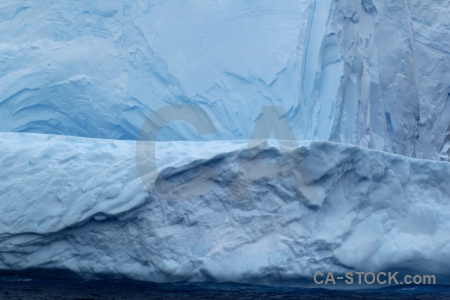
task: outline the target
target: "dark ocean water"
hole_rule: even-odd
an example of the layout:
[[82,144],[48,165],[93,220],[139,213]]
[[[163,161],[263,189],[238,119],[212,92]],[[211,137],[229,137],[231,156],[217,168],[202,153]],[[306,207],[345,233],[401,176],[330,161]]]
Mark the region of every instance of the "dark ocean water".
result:
[[159,284],[131,281],[113,281],[109,280],[101,281],[65,280],[36,279],[14,276],[0,277],[0,299],[24,300],[33,299],[114,299],[118,300],[131,299],[230,299],[339,299],[450,299],[450,286],[400,286],[371,290],[341,291],[322,289],[311,289],[284,287],[276,287],[222,283],[193,283]]

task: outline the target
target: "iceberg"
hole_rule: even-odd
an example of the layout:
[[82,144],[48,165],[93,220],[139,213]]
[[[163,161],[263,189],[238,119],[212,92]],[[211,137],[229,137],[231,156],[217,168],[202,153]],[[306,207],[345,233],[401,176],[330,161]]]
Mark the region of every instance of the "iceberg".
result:
[[151,113],[165,106],[188,104],[199,108],[213,119],[218,131],[200,138],[193,129],[181,122],[168,123],[159,140],[230,140],[250,138],[255,123],[263,106],[281,106],[298,140],[329,140],[424,159],[448,160],[450,115],[448,109],[450,54],[448,16],[450,12],[446,0],[425,3],[419,0],[390,2],[371,0],[356,1],[308,0],[289,0],[285,1],[257,0],[246,2],[221,0],[204,2],[190,1],[141,1],[128,3],[118,0],[105,1],[97,0],[78,3],[7,1],[0,5],[2,20],[0,51],[3,57],[0,75],[0,132],[27,132],[125,140],[137,139],[141,125]]
[[[413,274],[435,274],[442,285],[448,275],[450,253],[446,232],[450,229],[449,186],[446,181],[450,176],[450,163],[415,159],[345,144],[323,141],[304,141],[296,146],[279,146],[273,141],[255,141],[251,147],[244,141],[171,141],[148,145],[155,142],[120,141],[25,133],[2,133],[0,137],[1,173],[0,269],[4,271],[51,270],[67,270],[86,278],[104,276],[160,282],[189,281],[229,281],[249,283],[311,284],[314,272],[327,270],[339,274],[354,270],[385,271],[394,268]],[[136,143],[143,143],[138,149],[155,148],[157,170],[141,177],[135,159]]]
[[310,285],[316,271],[344,274],[348,271],[398,271],[407,274],[435,274],[440,284],[450,284],[450,250],[446,235],[450,227],[450,104],[450,9],[449,0],[419,1],[340,0],[150,1],[93,0],[68,3],[57,1],[5,1],[0,2],[0,182],[0,273],[62,270],[83,278],[125,278],[157,282],[200,281]]

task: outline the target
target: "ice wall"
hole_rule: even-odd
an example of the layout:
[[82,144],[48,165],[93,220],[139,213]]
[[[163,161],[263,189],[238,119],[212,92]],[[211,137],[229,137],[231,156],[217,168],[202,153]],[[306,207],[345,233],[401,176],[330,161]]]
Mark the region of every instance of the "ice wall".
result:
[[449,252],[450,209],[448,205],[450,164],[446,162],[419,160],[332,142],[305,142],[297,147],[284,146],[280,150],[275,144],[260,142],[249,148],[245,142],[158,142],[156,159],[159,171],[146,177],[147,189],[137,177],[138,171],[134,162],[135,142],[14,133],[2,133],[0,137],[0,196],[0,271],[61,270],[72,271],[84,278],[102,276],[163,282],[180,281],[227,281],[257,283],[312,284],[313,272],[326,270],[338,274],[354,270],[373,271],[392,270],[415,274],[435,274],[439,284],[449,283]]
[[419,158],[447,159],[449,114],[447,110],[448,94],[448,1],[441,0],[428,3],[421,1],[332,0],[242,1],[200,1],[82,1],[67,3],[51,1],[3,1],[0,5],[1,36],[0,51],[2,62],[0,73],[0,130],[119,139],[136,139],[144,119],[166,105],[187,104],[200,108],[214,120],[218,130],[213,134],[201,137],[193,128],[182,122],[174,122],[158,136],[160,140],[243,139],[250,137],[257,119],[263,106],[281,106],[297,138],[338,141]]
[[[2,1],[0,5],[0,271],[67,270],[86,277],[103,275],[161,282],[185,280],[266,283],[310,282],[315,270],[342,273],[349,270],[376,271],[397,269],[409,273],[436,274],[440,284],[450,283],[448,238],[450,166],[447,161],[450,149],[449,0],[423,1],[372,0],[200,1]],[[140,137],[145,119],[163,143],[132,141]],[[249,139],[273,130],[282,147]],[[268,106],[275,106],[275,119],[261,123]],[[172,115],[184,115],[194,122],[173,121],[161,128]]]
[[418,72],[418,87],[420,103],[420,119],[417,123],[418,127],[418,138],[417,148],[418,156],[423,157],[427,157],[427,153],[435,153],[439,155],[439,159],[448,160],[450,144],[450,41],[449,1],[434,1],[430,3],[426,3],[414,0],[410,4],[411,14],[413,25],[416,56]]

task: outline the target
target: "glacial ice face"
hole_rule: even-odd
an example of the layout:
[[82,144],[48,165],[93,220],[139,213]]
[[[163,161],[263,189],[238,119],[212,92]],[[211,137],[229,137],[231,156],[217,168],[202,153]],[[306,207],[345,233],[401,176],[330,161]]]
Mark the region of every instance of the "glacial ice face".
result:
[[418,138],[417,149],[419,157],[427,157],[427,153],[437,153],[442,160],[448,160],[450,145],[450,30],[449,11],[450,1],[434,1],[429,4],[414,0],[410,3],[415,41],[416,62],[418,70],[418,88],[420,103],[420,119],[418,123]]
[[295,147],[284,146],[279,148],[272,142],[256,142],[250,149],[244,141],[177,142],[157,142],[155,159],[159,170],[146,177],[148,190],[138,178],[138,170],[134,162],[136,142],[18,133],[1,133],[0,137],[1,193],[0,210],[0,269],[11,271],[34,269],[68,269],[86,277],[95,277],[99,274],[160,282],[213,280],[258,283],[282,283],[311,284],[314,272],[327,270],[338,274],[351,270],[378,271],[395,269],[411,274],[435,274],[440,284],[448,283],[450,212],[448,204],[450,192],[450,163],[420,160],[332,142],[306,141]]
[[448,20],[450,6],[448,0],[441,0],[428,3],[418,0],[404,1],[348,0],[226,1],[135,1],[131,2],[98,0],[69,3],[46,1],[3,1],[0,5],[1,36],[0,51],[2,62],[0,73],[0,130],[118,139],[135,139],[145,118],[166,105],[187,104],[200,108],[213,119],[218,130],[206,136],[199,136],[193,128],[182,122],[172,122],[159,136],[160,140],[248,139],[263,106],[282,106],[297,139],[337,141],[414,157],[447,160],[449,145],[449,70]]
[[[8,272],[33,269],[70,270],[87,277],[101,274],[153,281],[208,280],[265,283],[310,281],[315,271],[342,273],[348,270],[376,271],[397,269],[409,273],[436,274],[440,283],[449,283],[449,186],[450,164],[407,157],[447,160],[450,148],[449,73],[449,0],[423,1],[332,0],[240,1],[84,1],[70,2],[5,0],[0,3],[0,132],[0,269]],[[151,125],[158,129],[161,142],[129,141],[140,137],[143,121],[166,108],[188,107],[213,123],[205,127],[174,120],[161,129],[163,119]],[[293,147],[290,132],[279,150],[272,142],[248,143],[269,105],[284,116],[266,126],[288,123],[300,145]],[[158,168],[147,174],[141,158],[150,159]]]

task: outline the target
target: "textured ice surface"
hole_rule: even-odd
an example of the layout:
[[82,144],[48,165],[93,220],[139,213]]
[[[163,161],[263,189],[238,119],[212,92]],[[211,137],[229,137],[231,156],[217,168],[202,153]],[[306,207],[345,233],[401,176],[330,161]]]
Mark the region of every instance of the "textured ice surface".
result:
[[450,164],[446,162],[419,160],[338,143],[313,141],[303,143],[297,147],[278,147],[272,143],[260,142],[249,148],[245,142],[162,142],[157,145],[156,160],[159,172],[147,176],[149,191],[137,177],[138,171],[134,162],[135,142],[3,132],[0,136],[1,193],[0,212],[0,270],[20,270],[31,268],[50,268],[72,270],[84,276],[103,274],[160,282],[184,280],[208,280],[267,283],[310,281],[315,271],[344,272],[350,270],[379,271],[392,269],[421,274],[436,274],[441,284],[445,282],[444,275],[448,275],[450,256],[448,232],[450,228],[449,186]]
[[80,1],[67,3],[58,1],[6,1],[0,3],[0,54],[2,58],[0,72],[0,130],[44,133],[115,139],[135,139],[144,119],[152,112],[164,106],[183,103],[197,106],[211,116],[219,131],[201,138],[192,128],[181,122],[173,122],[159,138],[163,140],[242,139],[249,138],[262,106],[281,105],[298,139],[337,141],[414,157],[447,160],[449,145],[449,33],[449,0],[426,2],[418,0],[404,1],[346,0],[226,1]]
[[[315,271],[365,271],[396,270],[437,275],[440,283],[450,283],[449,275],[450,185],[450,166],[447,162],[450,149],[450,0],[418,1],[345,0],[159,1],[30,1],[2,0],[0,8],[0,269],[9,271],[34,268],[72,270],[85,277],[103,274],[155,281],[208,280],[269,283],[310,280]],[[136,142],[145,119],[157,111],[187,105],[197,112],[189,117],[209,117],[213,130],[204,132],[184,121],[174,121],[159,129],[165,120],[158,119],[152,126],[160,130],[153,160],[153,142]],[[269,130],[276,123],[289,124],[296,139],[305,141],[293,147],[290,132],[282,131],[289,141],[279,150],[273,142],[247,145],[266,108],[274,105],[283,116],[266,124]],[[143,157],[158,168],[150,170]]]

